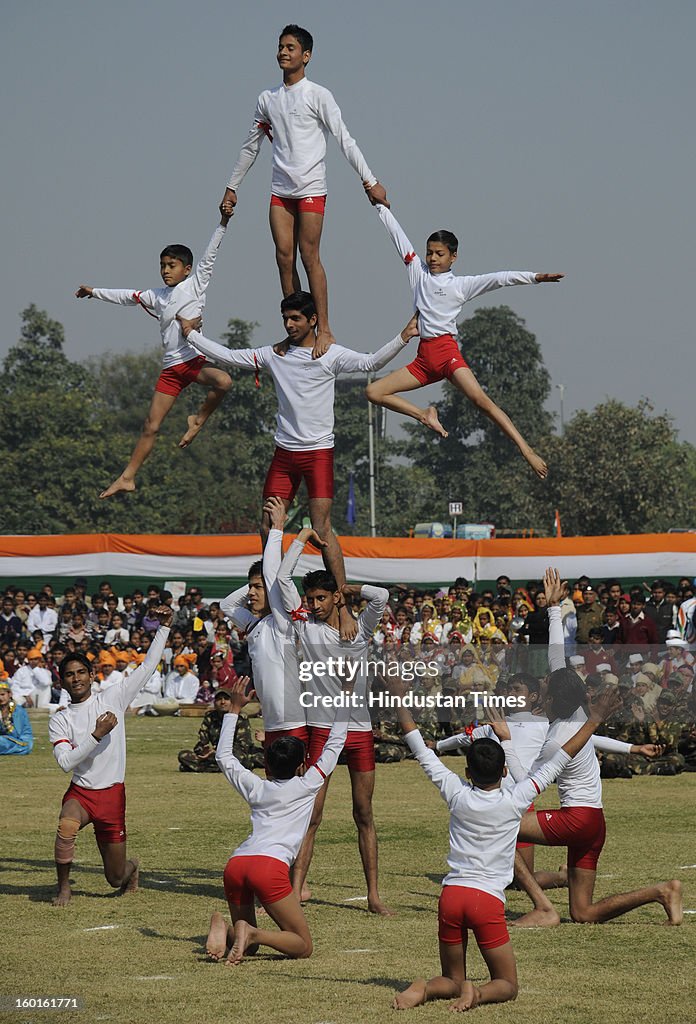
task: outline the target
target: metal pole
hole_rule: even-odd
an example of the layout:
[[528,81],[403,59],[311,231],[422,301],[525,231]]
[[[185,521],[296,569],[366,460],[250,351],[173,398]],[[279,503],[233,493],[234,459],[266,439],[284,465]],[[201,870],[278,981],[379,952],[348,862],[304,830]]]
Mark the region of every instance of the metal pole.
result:
[[564,435],[565,424],[564,423],[564,393],[566,385],[562,383],[556,385],[560,393],[560,436],[563,437]]
[[[368,402],[368,439],[369,461],[369,495],[370,517],[370,537],[376,537],[375,482],[374,432],[374,408],[371,402]],[[368,383],[372,383],[372,375],[368,373]]]

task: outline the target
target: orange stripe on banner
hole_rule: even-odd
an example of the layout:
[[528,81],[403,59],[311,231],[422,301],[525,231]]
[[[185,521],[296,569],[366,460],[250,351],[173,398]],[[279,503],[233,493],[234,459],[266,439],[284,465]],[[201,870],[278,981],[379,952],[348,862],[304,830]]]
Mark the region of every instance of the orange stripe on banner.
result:
[[[643,535],[484,540],[480,541],[402,538],[339,537],[345,557],[393,559],[500,558],[531,557],[551,563],[560,556],[585,556],[658,553],[663,552],[696,553],[696,534],[651,534]],[[210,536],[93,534],[59,536],[0,536],[0,557],[50,557],[113,552],[141,555],[212,558],[261,555],[260,538],[255,534]],[[287,534],[284,538],[284,549],[295,537]]]

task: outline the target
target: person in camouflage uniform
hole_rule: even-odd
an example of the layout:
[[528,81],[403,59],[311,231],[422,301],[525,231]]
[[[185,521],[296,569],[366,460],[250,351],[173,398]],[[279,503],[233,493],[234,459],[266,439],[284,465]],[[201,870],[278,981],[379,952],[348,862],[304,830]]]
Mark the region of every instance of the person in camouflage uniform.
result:
[[657,699],[652,721],[648,723],[648,732],[651,742],[665,746],[664,754],[651,764],[647,773],[653,775],[675,775],[684,771],[686,763],[683,755],[678,748],[686,722],[689,716],[686,703],[670,690],[666,688]]
[[[215,759],[215,752],[218,743],[224,716],[230,706],[231,696],[227,690],[220,689],[215,693],[214,708],[206,713],[200,728],[197,742],[193,750],[183,750],[178,753],[179,770],[183,772],[208,773],[219,773],[220,770]],[[248,718],[240,714],[234,740],[234,754],[245,767],[251,770],[264,767],[264,759],[263,750],[254,740]]]
[[600,770],[602,778],[630,778],[635,775],[656,774],[651,770],[664,753],[664,746],[652,741],[648,725],[648,716],[642,698],[635,694],[629,693],[625,696],[623,705],[605,724],[603,735],[631,744],[632,748],[631,753],[601,753],[600,758]]

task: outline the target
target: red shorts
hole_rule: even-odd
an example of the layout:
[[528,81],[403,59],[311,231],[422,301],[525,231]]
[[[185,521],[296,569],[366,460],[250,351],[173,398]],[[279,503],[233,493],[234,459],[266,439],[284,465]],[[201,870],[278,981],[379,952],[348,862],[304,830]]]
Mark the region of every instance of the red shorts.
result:
[[[263,743],[264,751],[264,757],[267,749],[273,741],[282,737],[290,736],[295,737],[301,740],[305,747],[305,764],[308,765],[309,742],[309,731],[307,726],[303,726],[298,728],[283,730],[269,731],[265,731]],[[266,768],[269,767],[265,759]]]
[[96,840],[110,843],[126,843],[125,811],[126,807],[125,787],[122,782],[103,789],[88,789],[71,783],[62,800],[63,805],[70,799],[76,799],[89,816],[89,821],[94,825]]
[[306,451],[290,451],[277,447],[270,465],[265,482],[263,492],[263,498],[276,497],[293,500],[303,479],[306,481],[309,498],[326,498],[333,499],[334,489],[333,469],[334,455],[334,448]]
[[602,808],[584,807],[569,807],[555,810],[537,812],[537,820],[549,845],[568,846],[568,867],[577,867],[595,871],[606,837],[606,825]]
[[420,340],[416,359],[406,367],[419,381],[423,385],[435,383],[444,379],[450,379],[455,371],[460,368],[468,368],[468,364],[463,357],[456,340],[451,334],[446,334],[439,337]]
[[198,356],[189,361],[175,364],[162,370],[155,387],[155,391],[169,395],[178,396],[184,389],[197,380],[201,370],[206,363],[205,356]]
[[[516,841],[516,848],[520,849],[534,846],[534,844],[530,842],[526,842]],[[527,809],[526,813],[534,811],[534,803],[532,802]]]
[[[367,772],[375,770],[374,741],[372,731],[348,731],[343,751],[348,767],[357,772]],[[309,766],[315,765],[320,757],[329,735],[331,729],[321,727],[309,726]]]
[[242,856],[232,856],[228,861],[223,875],[224,891],[229,904],[237,906],[246,906],[253,905],[255,895],[264,906],[279,901],[292,893],[288,865],[276,858],[260,855]]
[[287,197],[280,197],[275,195],[271,195],[270,205],[282,207],[291,213],[315,213],[324,216],[327,196],[326,195],[297,198]]
[[456,885],[445,885],[440,896],[438,912],[438,933],[439,941],[446,944],[462,944],[466,950],[467,940],[467,930],[471,928],[480,949],[489,949],[501,946],[510,941],[506,923],[504,902],[484,891],[478,889]]

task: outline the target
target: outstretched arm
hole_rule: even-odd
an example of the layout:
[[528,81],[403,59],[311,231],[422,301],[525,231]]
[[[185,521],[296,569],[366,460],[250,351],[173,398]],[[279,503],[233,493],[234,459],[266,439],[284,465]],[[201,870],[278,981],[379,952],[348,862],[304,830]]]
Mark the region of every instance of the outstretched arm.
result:
[[255,369],[260,368],[266,365],[267,349],[231,349],[202,335],[198,330],[187,328],[187,321],[178,318],[182,328],[182,332],[192,346],[203,355],[222,366]]
[[223,212],[220,224],[216,228],[204,253],[195,268],[192,277],[196,294],[199,296],[204,293],[211,279],[218,251],[226,231],[227,224],[231,215]]
[[244,767],[234,754],[233,749],[234,738],[240,710],[253,699],[245,692],[251,680],[247,676],[241,676],[229,688],[231,695],[231,710],[225,714],[215,756],[216,761],[221,771],[238,792],[250,803],[261,795],[264,782],[251,771]]
[[379,370],[401,353],[412,338],[418,335],[418,315],[416,311],[399,335],[373,353],[361,353],[340,346],[336,346],[336,353],[333,368],[335,374],[351,372],[373,372]]
[[293,581],[292,576],[306,543],[311,540],[318,548],[326,547],[326,542],[322,541],[316,532],[310,528],[303,528],[291,545],[284,557],[278,571],[277,580],[280,591],[281,599],[286,612],[293,617],[293,621],[297,622],[305,617],[301,614],[301,598]]
[[234,194],[234,201],[232,205],[236,204],[236,193],[246,174],[253,165],[259,153],[264,137],[268,135],[270,140],[270,126],[267,121],[259,103],[257,103],[254,119],[246,139],[240,151],[226,189]]
[[131,703],[135,697],[147,683],[153,674],[162,658],[166,642],[169,636],[172,611],[168,606],[164,605],[157,609],[156,614],[160,621],[160,626],[153,640],[143,663],[129,676],[125,679],[118,689],[118,696],[121,708],[125,710]]
[[458,279],[460,298],[463,303],[491,291],[510,286],[560,281],[565,275],[561,273],[550,274],[522,271],[502,271],[489,274],[462,277]]
[[279,572],[283,556],[282,548],[283,530],[287,516],[283,500],[275,497],[269,497],[264,504],[264,513],[269,516],[271,525],[263,555],[263,573],[264,583],[275,625],[283,632],[289,631],[290,625],[290,617],[284,606],[278,579]]
[[549,673],[566,667],[563,626],[560,606],[567,593],[567,582],[562,580],[557,569],[549,567],[545,572],[543,580],[545,594],[547,601],[549,628],[548,661]]

